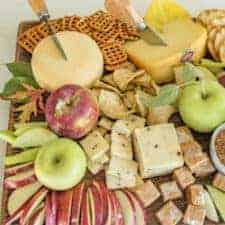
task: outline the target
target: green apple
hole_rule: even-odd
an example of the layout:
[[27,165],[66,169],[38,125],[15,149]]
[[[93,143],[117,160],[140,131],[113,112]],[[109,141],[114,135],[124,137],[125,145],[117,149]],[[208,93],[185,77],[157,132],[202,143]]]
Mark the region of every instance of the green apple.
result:
[[178,102],[179,107],[179,111],[183,120],[188,126],[196,131],[204,133],[210,132],[218,126],[225,121],[225,90],[218,82],[212,81],[205,81],[203,82],[197,82],[193,85],[187,86],[181,90],[180,96]]
[[77,143],[73,141],[68,139],[62,138],[51,142],[47,145],[43,147],[41,151],[39,152],[37,157],[35,161],[35,172],[38,179],[42,184],[49,188],[53,190],[65,190],[71,188],[80,182],[85,175],[87,166],[86,156],[84,152],[81,148]]

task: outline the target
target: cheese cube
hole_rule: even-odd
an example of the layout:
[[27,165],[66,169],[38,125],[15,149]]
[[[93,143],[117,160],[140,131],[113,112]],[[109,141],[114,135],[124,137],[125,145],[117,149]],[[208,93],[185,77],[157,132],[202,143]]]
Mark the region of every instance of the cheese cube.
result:
[[93,131],[99,132],[103,137],[107,132],[107,130],[105,128],[101,127],[96,127]]
[[123,178],[127,177],[130,178],[135,179],[135,184],[136,182],[136,177],[138,173],[137,172],[138,166],[136,162],[135,161],[123,159],[118,157],[112,156],[110,161],[108,169],[107,168],[107,173],[115,176]]
[[205,158],[205,160],[201,161],[203,162],[199,164],[193,169],[193,173],[194,173],[196,177],[204,177],[208,176],[213,173],[215,172],[215,168],[212,163],[210,159],[207,154],[208,153],[203,153],[203,154]]
[[184,127],[180,127],[176,128],[176,130],[178,137],[178,141],[180,144],[190,142],[188,141],[193,141],[194,139],[191,132],[187,127],[183,126]]
[[103,137],[98,131],[94,131],[91,133],[79,142],[85,151],[89,159],[93,161],[99,158],[105,153],[109,150],[109,145],[105,139]]
[[170,182],[168,182],[160,184],[159,187],[163,197],[164,202],[168,201],[169,200],[173,200],[177,199],[182,198],[183,195],[176,182],[174,181]]
[[115,132],[117,131],[112,130],[111,137],[111,156],[116,156],[124,159],[131,160],[133,159],[133,154],[132,145],[131,136],[127,136],[127,135],[120,133]]
[[140,166],[140,171],[142,178],[157,177],[155,176],[165,175],[170,173],[176,168],[182,167],[184,163],[183,156],[181,152],[177,137],[176,131],[173,124],[161,124],[159,125],[151,126],[141,129],[135,129],[134,134],[134,144],[135,154]]
[[182,212],[178,209],[174,203],[170,201],[171,202],[166,203],[156,214],[156,216],[159,221],[161,225],[175,225],[179,223],[183,216]]
[[217,188],[223,191],[225,191],[225,176],[219,173],[217,173],[214,178],[213,181],[213,185]]
[[146,207],[148,207],[153,203],[160,197],[160,193],[154,184],[149,180],[144,183],[144,184],[137,186],[134,190],[134,191],[137,195],[144,205]]
[[111,144],[111,134],[106,134],[104,137],[104,138],[110,146]]
[[98,126],[103,128],[107,130],[108,131],[110,131],[113,125],[113,122],[107,118],[106,117],[102,117],[98,123]]
[[184,217],[183,222],[185,225],[202,225],[204,224],[206,212],[204,208],[198,206],[188,205],[187,209],[186,209]]
[[139,92],[138,91],[135,93],[136,109],[137,111],[140,116],[145,117],[146,117],[147,113],[148,113],[148,109],[143,103]]
[[88,165],[88,170],[93,174],[95,175],[100,172],[100,171],[104,169],[104,164],[108,162],[109,162],[109,158],[108,155],[104,154],[102,156],[95,161],[89,160],[88,159],[87,167]]
[[135,129],[140,128],[144,128],[146,122],[145,118],[134,115],[129,115],[127,120],[129,121],[129,127],[132,133]]
[[181,168],[177,169],[176,169],[173,174],[173,178],[176,180],[179,185],[183,190],[192,184],[196,183],[195,182],[195,178],[192,175],[192,174],[188,168],[184,167]]
[[189,186],[186,191],[186,195],[188,203],[194,205],[199,206],[203,206],[205,203],[204,195],[204,191],[203,186],[198,184],[194,184],[194,185]]
[[108,188],[113,190],[117,189],[128,188],[132,188],[136,186],[136,177],[134,176],[128,176],[130,177],[126,176],[125,177],[119,176],[115,176],[108,173],[106,173],[106,183]]

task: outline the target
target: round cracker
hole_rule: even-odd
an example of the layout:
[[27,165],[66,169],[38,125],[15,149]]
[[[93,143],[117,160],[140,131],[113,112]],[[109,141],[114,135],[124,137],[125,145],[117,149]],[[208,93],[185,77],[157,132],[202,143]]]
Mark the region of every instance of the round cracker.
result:
[[220,60],[223,62],[225,62],[225,41],[220,47],[220,53],[219,51],[220,56]]
[[219,60],[219,57],[216,51],[214,44],[216,35],[218,31],[218,28],[215,28],[211,30],[208,36],[208,40],[207,45],[210,53],[215,60]]

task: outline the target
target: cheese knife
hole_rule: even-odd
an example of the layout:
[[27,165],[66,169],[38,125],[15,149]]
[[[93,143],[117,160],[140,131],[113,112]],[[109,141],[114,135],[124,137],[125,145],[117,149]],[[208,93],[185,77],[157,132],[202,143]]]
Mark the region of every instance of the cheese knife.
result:
[[67,57],[65,52],[58,38],[57,37],[55,32],[51,26],[49,22],[50,16],[49,12],[48,11],[47,6],[45,2],[45,0],[28,0],[31,7],[42,23],[43,21],[47,26],[51,35],[52,39],[55,44],[56,47],[61,55],[63,59],[67,60]]
[[134,26],[140,31],[140,37],[149,44],[154,45],[168,46],[166,42],[159,32],[156,31],[152,26],[146,25],[142,17],[140,16],[139,15],[131,4],[130,0],[105,0],[105,7],[108,12],[113,16],[116,18],[133,25]]

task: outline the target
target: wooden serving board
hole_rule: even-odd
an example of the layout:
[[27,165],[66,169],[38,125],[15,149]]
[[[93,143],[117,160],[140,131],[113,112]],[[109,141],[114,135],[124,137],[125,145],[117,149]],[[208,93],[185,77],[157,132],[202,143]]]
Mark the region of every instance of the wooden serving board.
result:
[[[158,199],[150,208],[147,209],[148,222],[148,225],[159,225],[159,223],[156,218],[155,215],[156,211],[162,207],[163,203],[163,202],[162,198]],[[7,200],[10,193],[7,189],[3,189],[2,204],[0,215],[0,225],[3,225],[3,222],[7,216]],[[211,134],[203,134],[193,133],[193,134],[196,139],[203,147],[204,151],[208,151],[210,138]],[[31,55],[24,50],[17,44],[15,58],[16,61],[29,62],[31,58]],[[30,21],[32,22],[24,22],[20,23],[18,30],[18,35],[25,31],[38,23],[34,22]],[[162,177],[152,178],[153,182],[157,185],[162,182],[165,182],[171,180],[171,176],[164,176],[166,177]],[[184,211],[186,207],[186,203],[184,199],[179,199],[181,200],[174,201],[177,206],[184,212]],[[9,129],[13,128],[14,120],[13,109],[13,105],[11,105],[10,114],[9,125]],[[175,115],[171,118],[171,122],[173,122],[178,126],[183,125],[181,119],[180,121],[179,115]],[[8,144],[6,154],[10,154],[14,152]],[[214,222],[206,221],[204,225],[216,225]],[[184,225],[182,222],[178,224],[180,225]],[[225,225],[225,224],[219,224],[221,225]]]

